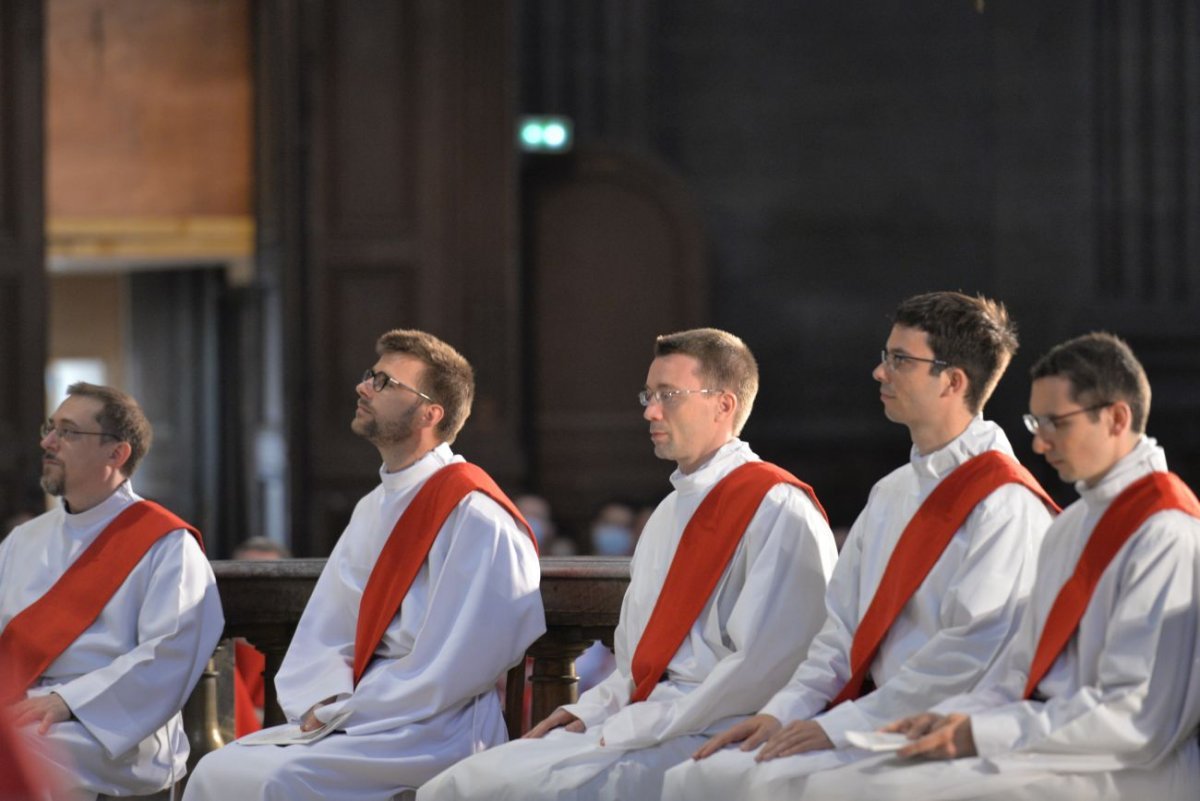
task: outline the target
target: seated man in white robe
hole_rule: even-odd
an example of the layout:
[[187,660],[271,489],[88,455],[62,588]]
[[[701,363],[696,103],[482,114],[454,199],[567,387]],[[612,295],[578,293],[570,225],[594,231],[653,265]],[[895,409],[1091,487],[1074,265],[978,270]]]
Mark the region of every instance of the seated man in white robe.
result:
[[976,689],[885,727],[906,746],[895,757],[883,757],[808,778],[808,783],[774,790],[803,799],[1059,799],[1171,801],[1196,799],[1200,781],[1200,759],[1196,734],[1200,703],[1200,504],[1184,483],[1168,471],[1164,450],[1145,434],[1151,390],[1142,367],[1126,344],[1110,334],[1089,334],[1059,345],[1035,364],[1027,425],[1034,436],[1033,446],[1082,497],[1065,510],[1047,532],[1028,609],[1017,637],[999,665]]
[[737,436],[750,413],[758,385],[757,367],[747,346],[733,335],[713,329],[699,329],[658,337],[641,400],[655,454],[678,465],[670,480],[675,489],[653,512],[640,537],[630,564],[631,582],[624,599],[615,638],[616,670],[605,680],[539,723],[525,738],[466,760],[420,788],[418,800],[529,801],[533,799],[657,799],[664,771],[689,755],[708,735],[752,712],[791,674],[823,618],[822,597],[837,553],[827,521],[810,488],[781,469],[763,462]]
[[668,772],[664,797],[673,801],[742,798],[750,789],[858,759],[867,753],[849,746],[847,731],[870,730],[973,687],[1012,636],[1032,580],[1037,550],[1055,505],[1017,462],[1003,430],[980,415],[1017,347],[1015,331],[1002,304],[953,292],[935,292],[909,298],[899,305],[880,363],[873,372],[887,419],[907,426],[913,445],[909,462],[877,482],[844,545],[826,597],[828,619],[791,681],[752,718],[711,739],[691,760]]
[[351,429],[374,445],[382,458],[380,485],[360,501],[318,580],[275,680],[280,704],[292,726],[266,729],[257,735],[312,733],[323,729],[334,733],[309,744],[251,746],[239,740],[204,757],[184,793],[188,801],[386,800],[417,785],[459,759],[508,739],[495,684],[499,675],[522,659],[526,649],[546,629],[538,586],[540,571],[533,534],[515,507],[485,473],[449,449],[471,410],[475,384],[470,364],[451,346],[422,331],[394,330],[378,338],[378,360],[357,385],[358,403]]
[[134,398],[108,387],[76,383],[42,430],[43,488],[63,503],[14,530],[0,545],[0,702],[30,748],[54,768],[55,777],[72,799],[150,794],[170,787],[185,774],[189,749],[180,712],[218,642],[224,622],[213,575],[197,531],[159,505],[140,499],[129,480],[151,443],[151,427]]

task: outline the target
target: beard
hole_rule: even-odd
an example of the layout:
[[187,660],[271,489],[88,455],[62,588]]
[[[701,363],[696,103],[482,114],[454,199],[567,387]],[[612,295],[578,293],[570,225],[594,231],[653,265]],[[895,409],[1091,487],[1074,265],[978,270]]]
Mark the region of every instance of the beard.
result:
[[414,433],[414,427],[413,422],[421,404],[416,403],[403,413],[399,419],[381,423],[374,415],[361,419],[357,417],[353,420],[351,425],[352,431],[377,446],[390,446],[404,441],[412,437]]
[[61,465],[45,465],[43,468],[43,473],[40,480],[40,484],[43,490],[50,496],[59,497],[63,495],[65,488],[65,472]]

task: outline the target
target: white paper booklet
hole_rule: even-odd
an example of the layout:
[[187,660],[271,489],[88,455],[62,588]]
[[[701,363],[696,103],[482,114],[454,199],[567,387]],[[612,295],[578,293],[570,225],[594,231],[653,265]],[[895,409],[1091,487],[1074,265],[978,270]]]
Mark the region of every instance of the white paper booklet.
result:
[[845,735],[848,742],[855,747],[877,752],[886,752],[898,750],[915,741],[909,739],[906,734],[899,733],[872,731],[847,731]]
[[319,740],[334,732],[353,712],[344,710],[329,721],[318,728],[307,732],[301,731],[300,726],[296,724],[287,724],[273,727],[249,734],[236,740],[238,744],[251,746],[260,745],[277,745],[310,744]]

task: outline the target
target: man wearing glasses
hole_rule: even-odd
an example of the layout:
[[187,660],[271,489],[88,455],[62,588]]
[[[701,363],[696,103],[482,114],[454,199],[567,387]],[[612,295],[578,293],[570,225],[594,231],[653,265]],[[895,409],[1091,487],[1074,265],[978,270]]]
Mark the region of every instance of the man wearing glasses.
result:
[[1145,434],[1151,392],[1144,370],[1128,346],[1112,334],[1088,334],[1057,346],[1035,364],[1027,425],[1034,437],[1033,446],[1081,496],[1048,529],[1028,607],[1018,633],[999,665],[976,689],[886,727],[904,744],[899,756],[923,758],[885,768],[872,761],[810,779],[798,798],[857,798],[1152,799],[1163,801],[1195,798],[1200,777],[1196,730],[1200,717],[1200,641],[1200,503],[1184,483],[1168,471],[1164,450]]
[[[396,329],[378,338],[376,363],[359,381],[352,430],[375,446],[383,460],[379,486],[360,501],[315,586],[276,679],[279,703],[292,725],[262,730],[204,757],[189,783],[184,798],[217,801],[256,799],[279,801],[383,799],[418,785],[453,762],[508,738],[494,683],[499,675],[522,659],[527,647],[545,631],[535,539],[523,517],[485,472],[454,454],[450,447],[471,411],[475,388],[472,367],[455,349],[428,333]],[[289,745],[245,745],[259,736],[282,737]]]
[[826,596],[827,620],[790,682],[752,717],[715,736],[688,761],[667,773],[664,798],[681,800],[742,798],[753,794],[787,798],[791,784],[811,773],[861,758],[865,752],[850,746],[850,733],[867,732],[974,686],[1014,633],[1032,579],[1038,549],[1054,504],[1018,462],[1002,429],[980,415],[1018,345],[1015,331],[1001,303],[953,292],[935,292],[909,298],[900,304],[879,363],[873,372],[887,419],[907,426],[913,443],[909,462],[877,482],[846,540]]
[[656,508],[643,530],[630,565],[631,579],[614,639],[617,667],[611,675],[571,704],[553,712],[523,739],[468,759],[429,782],[418,792],[418,801],[472,798],[482,801],[528,801],[532,799],[657,799],[665,770],[685,758],[712,733],[758,708],[789,677],[823,619],[822,598],[837,553],[826,519],[810,488],[778,467],[762,462],[738,436],[751,410],[758,388],[757,366],[747,346],[735,336],[715,329],[699,329],[658,337],[641,401],[655,455],[678,465],[670,480],[675,490]]
[[179,712],[209,659],[222,631],[224,622],[213,576],[196,530],[163,508],[138,497],[129,480],[151,443],[151,428],[136,401],[121,391],[79,382],[42,428],[43,489],[63,502],[17,529],[0,545],[0,702],[12,722],[22,727],[25,742],[54,766],[60,783],[78,793],[71,798],[154,793],[169,787],[186,773],[188,745]]

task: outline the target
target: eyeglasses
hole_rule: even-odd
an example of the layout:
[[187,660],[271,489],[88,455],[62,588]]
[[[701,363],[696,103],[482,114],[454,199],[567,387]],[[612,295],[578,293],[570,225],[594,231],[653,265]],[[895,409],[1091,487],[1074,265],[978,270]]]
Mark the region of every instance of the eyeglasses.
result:
[[1082,413],[1095,411],[1113,405],[1113,402],[1103,402],[1067,413],[1056,415],[1042,415],[1024,414],[1022,418],[1025,425],[1030,434],[1035,435],[1049,436],[1054,434],[1063,420]]
[[48,420],[40,426],[40,434],[43,439],[53,432],[59,440],[71,442],[77,441],[80,436],[91,436],[110,437],[116,439],[121,439],[117,435],[107,432],[94,432],[84,431],[55,424]]
[[685,396],[692,394],[705,394],[720,393],[724,390],[714,389],[674,389],[670,390],[643,390],[638,393],[638,400],[641,406],[646,407],[653,403],[657,403],[665,407],[672,407]]
[[371,369],[367,369],[364,373],[360,383],[365,382],[370,383],[375,392],[382,392],[389,384],[393,384],[411,392],[431,403],[437,403],[432,397],[410,386],[391,377],[384,372]]
[[919,357],[897,352],[889,352],[884,348],[880,353],[880,361],[887,369],[893,372],[900,371],[906,362],[919,362],[932,364],[936,366],[944,368],[950,366],[949,362],[943,360]]

